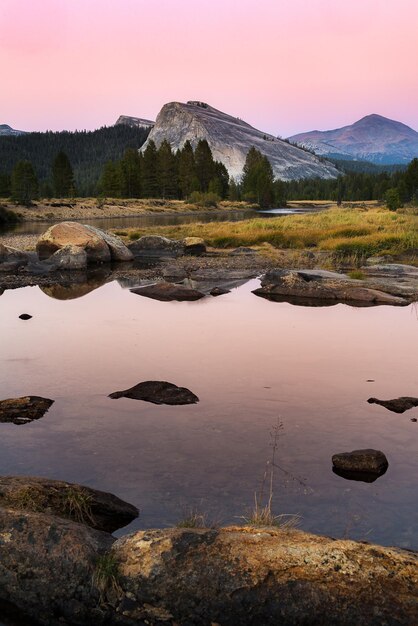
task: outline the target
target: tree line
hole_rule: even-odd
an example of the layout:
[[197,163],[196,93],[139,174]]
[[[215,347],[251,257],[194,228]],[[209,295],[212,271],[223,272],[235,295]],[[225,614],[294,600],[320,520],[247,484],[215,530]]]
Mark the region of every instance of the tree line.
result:
[[11,177],[14,168],[19,161],[28,161],[32,164],[38,183],[40,197],[46,197],[53,191],[52,170],[52,165],[57,154],[63,152],[67,155],[73,169],[75,186],[78,195],[84,197],[97,196],[98,191],[97,186],[104,165],[107,161],[120,159],[127,148],[139,149],[145,142],[149,133],[149,129],[133,127],[127,125],[120,124],[110,127],[106,127],[93,131],[58,132],[30,133],[18,136],[0,136],[0,197],[8,197],[10,193]]

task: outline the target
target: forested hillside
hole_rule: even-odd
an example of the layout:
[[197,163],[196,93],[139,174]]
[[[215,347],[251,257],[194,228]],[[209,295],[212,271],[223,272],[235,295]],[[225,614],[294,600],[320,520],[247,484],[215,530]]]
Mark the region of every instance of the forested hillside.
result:
[[18,161],[26,160],[32,163],[39,181],[41,195],[48,195],[44,192],[52,185],[52,163],[59,152],[64,152],[70,160],[74,173],[77,194],[83,196],[95,196],[97,192],[97,183],[101,175],[105,163],[111,160],[116,160],[121,158],[127,148],[138,148],[142,146],[149,133],[149,129],[132,127],[125,125],[111,126],[92,131],[29,133],[21,136],[6,136],[0,137],[0,178],[4,175],[11,175],[13,169]]

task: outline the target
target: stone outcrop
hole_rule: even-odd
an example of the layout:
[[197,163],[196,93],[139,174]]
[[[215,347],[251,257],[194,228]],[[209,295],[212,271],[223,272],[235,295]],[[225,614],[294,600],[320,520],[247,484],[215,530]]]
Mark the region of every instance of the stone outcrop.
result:
[[53,400],[37,396],[25,396],[23,397],[7,399],[0,401],[0,422],[7,423],[13,423],[17,425],[21,425],[42,418],[54,402]]
[[185,254],[194,256],[198,256],[206,253],[206,245],[205,240],[199,237],[186,237],[183,241]]
[[130,290],[132,293],[161,301],[195,301],[205,297],[205,294],[195,289],[182,286],[178,284],[164,282],[160,282],[154,284],[138,288],[134,288]]
[[400,414],[404,413],[406,411],[418,406],[418,398],[412,397],[400,397],[396,399],[388,400],[380,400],[373,397],[368,399],[368,403],[373,404],[377,404],[393,412]]
[[18,269],[27,265],[29,261],[29,256],[26,252],[16,249],[12,247],[6,246],[0,243],[0,272],[12,272]]
[[[50,259],[56,251],[66,248],[65,252],[57,261],[61,270],[65,266],[64,262],[66,258],[69,265],[80,262],[79,253],[80,248],[85,251],[88,263],[100,263],[113,261],[128,261],[133,259],[133,255],[123,243],[116,237],[94,227],[73,222],[61,222],[50,227],[38,240],[36,248],[40,260]],[[75,261],[71,259],[72,252],[79,260]],[[52,263],[57,259],[51,258]]]
[[267,272],[261,281],[261,287],[253,291],[254,294],[273,300],[283,300],[294,298],[307,302],[311,301],[315,303],[326,302],[345,302],[365,306],[384,304],[389,305],[406,305],[411,301],[418,298],[418,282],[413,278],[409,283],[399,286],[398,281],[393,279],[393,275],[389,277],[380,276],[379,280],[366,276],[363,280],[353,279],[344,274],[323,270],[296,270],[276,269]]
[[85,249],[79,246],[68,244],[57,250],[49,257],[49,262],[53,264],[57,270],[61,269],[70,271],[73,270],[83,270],[87,269],[87,261],[88,263],[87,253]]
[[319,177],[324,178],[335,178],[340,174],[333,164],[322,161],[312,154],[267,133],[257,130],[242,120],[222,112],[202,102],[191,101],[187,103],[173,102],[166,104],[157,116],[156,123],[141,150],[144,151],[151,140],[159,147],[165,139],[169,142],[174,151],[182,148],[186,141],[190,141],[194,149],[201,138],[207,140],[213,154],[214,159],[223,163],[232,177],[240,179],[248,151],[253,146],[270,160],[275,177],[284,180]]
[[95,529],[110,533],[127,525],[138,517],[139,512],[137,508],[112,494],[81,485],[44,478],[28,476],[6,476],[0,478],[0,506],[9,507],[15,510],[39,512],[66,518],[82,523]]
[[117,399],[122,397],[146,401],[156,404],[179,405],[193,404],[199,402],[199,398],[188,389],[176,385],[165,381],[145,381],[126,390],[114,392],[109,395],[110,398]]

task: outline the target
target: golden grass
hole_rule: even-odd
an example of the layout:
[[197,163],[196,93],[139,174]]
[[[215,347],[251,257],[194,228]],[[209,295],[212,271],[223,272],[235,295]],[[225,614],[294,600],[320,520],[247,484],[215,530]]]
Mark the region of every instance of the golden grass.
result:
[[338,208],[334,207],[322,212],[273,218],[258,218],[236,222],[225,222],[199,223],[148,228],[125,231],[128,238],[133,239],[151,233],[178,239],[190,236],[203,237],[210,246],[221,248],[261,245],[266,242],[277,248],[298,249],[313,249],[337,252],[346,255],[398,254],[418,247],[418,215],[392,212],[381,206],[364,206],[353,208]]

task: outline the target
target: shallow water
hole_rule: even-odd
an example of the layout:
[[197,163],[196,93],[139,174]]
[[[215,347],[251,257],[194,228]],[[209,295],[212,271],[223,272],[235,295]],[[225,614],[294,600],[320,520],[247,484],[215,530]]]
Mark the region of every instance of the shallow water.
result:
[[[276,512],[302,515],[301,527],[309,531],[418,548],[418,424],[410,421],[418,415],[418,407],[399,416],[367,401],[370,396],[386,399],[418,394],[417,344],[418,320],[416,306],[359,308],[342,305],[314,308],[270,302],[250,293],[259,283],[253,280],[225,295],[192,303],[163,303],[134,295],[114,281],[74,300],[55,300],[36,287],[6,291],[0,298],[0,399],[32,394],[56,400],[44,418],[25,425],[0,424],[0,474],[33,474],[72,481],[113,492],[141,508],[140,518],[120,533],[139,528],[173,525],[192,508],[206,512],[209,519],[222,523],[239,522],[249,509],[271,453],[269,433],[279,417],[283,423],[276,460],[289,474],[276,470],[273,505]],[[344,480],[331,471],[331,455],[337,452],[369,447],[383,450],[389,459],[389,470],[373,484]],[[199,396],[200,403],[187,406],[159,406],[140,401],[108,398],[108,394],[146,380],[165,380],[187,387]],[[34,316],[27,322],[17,319],[24,311]]]

